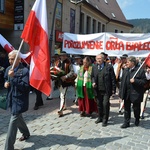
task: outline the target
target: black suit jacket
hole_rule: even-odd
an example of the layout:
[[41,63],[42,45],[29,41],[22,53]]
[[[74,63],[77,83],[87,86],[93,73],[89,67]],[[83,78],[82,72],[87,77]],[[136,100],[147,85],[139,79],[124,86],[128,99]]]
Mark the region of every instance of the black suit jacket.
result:
[[135,81],[134,83],[130,83],[130,80],[134,75],[138,69],[138,66],[135,66],[135,67],[130,73],[128,68],[124,69],[121,81],[121,87],[120,85],[119,95],[121,99],[125,100],[125,101],[129,99],[132,102],[142,102],[143,100],[144,88],[145,82],[146,84],[146,79],[145,72],[143,68],[141,68],[137,74],[134,79]]
[[[104,71],[104,74],[103,79],[105,87],[106,93],[108,96],[111,96],[113,92],[114,94],[116,91],[116,79],[113,67],[111,67],[113,66],[107,63],[104,63],[104,69],[103,67]],[[92,68],[92,76],[91,74],[92,79],[92,83],[96,83],[97,86],[96,87],[94,90],[95,97],[96,95],[97,97],[98,87],[98,72],[99,72],[97,64],[95,64]]]

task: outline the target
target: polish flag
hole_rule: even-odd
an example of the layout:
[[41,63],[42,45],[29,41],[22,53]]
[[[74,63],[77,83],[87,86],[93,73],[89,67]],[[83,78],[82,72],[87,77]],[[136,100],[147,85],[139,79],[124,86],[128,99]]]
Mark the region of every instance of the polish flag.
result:
[[0,34],[0,43],[1,45],[6,51],[8,53],[15,49],[4,37]]
[[143,60],[143,62],[134,75],[133,78],[137,75],[138,71],[142,68],[144,64],[150,66],[150,53],[146,58],[144,62]]
[[[0,45],[4,48],[7,53],[9,53],[13,50],[16,49],[3,37],[0,33]],[[24,54],[20,53],[23,63],[24,62],[28,64],[30,64],[30,61],[31,57],[30,59],[31,52],[26,53],[28,54]]]
[[145,64],[149,66],[150,68],[150,53],[146,58],[145,60]]
[[30,13],[23,31],[21,37],[25,42],[29,44],[31,53],[32,53],[30,67],[30,85],[48,96],[49,95],[51,90],[50,83],[50,56],[49,51],[48,34],[47,17],[46,0],[36,0]]

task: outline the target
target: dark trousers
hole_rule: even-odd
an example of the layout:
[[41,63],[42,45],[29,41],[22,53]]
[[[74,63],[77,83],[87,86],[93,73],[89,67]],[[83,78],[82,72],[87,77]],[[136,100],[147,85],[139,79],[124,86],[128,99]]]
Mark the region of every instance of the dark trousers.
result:
[[34,89],[35,91],[36,97],[36,101],[35,106],[42,106],[43,105],[42,92],[36,89]]
[[17,132],[18,128],[19,130],[22,134],[24,136],[29,136],[30,134],[29,130],[22,116],[22,114],[19,114],[15,115],[11,115],[11,116],[8,129],[6,141],[5,146],[5,150],[14,150],[14,146],[16,139]]
[[104,123],[107,123],[109,116],[110,108],[110,104],[109,100],[110,98],[106,93],[102,93],[99,91],[97,96],[97,100],[98,112],[98,117],[103,120]]
[[[124,123],[130,123],[131,115],[131,101],[129,100],[125,100],[124,103]],[[141,102],[134,102],[132,107],[133,109],[135,119],[139,120],[140,116],[140,112]]]

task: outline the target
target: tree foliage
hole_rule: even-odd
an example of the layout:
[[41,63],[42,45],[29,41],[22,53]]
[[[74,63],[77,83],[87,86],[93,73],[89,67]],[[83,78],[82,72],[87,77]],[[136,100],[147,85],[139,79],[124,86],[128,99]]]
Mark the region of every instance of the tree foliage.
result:
[[132,20],[128,20],[128,23],[132,24],[134,27],[131,31],[133,33],[150,33],[150,19],[130,19]]

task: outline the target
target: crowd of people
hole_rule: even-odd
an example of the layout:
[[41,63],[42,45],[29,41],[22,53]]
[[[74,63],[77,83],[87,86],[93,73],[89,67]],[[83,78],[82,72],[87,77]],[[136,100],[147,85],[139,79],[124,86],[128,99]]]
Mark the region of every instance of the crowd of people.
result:
[[[135,120],[134,125],[139,127],[140,119],[144,119],[144,111],[146,106],[146,102],[150,86],[150,66],[144,65],[138,70],[140,63],[135,57],[126,55],[125,54],[120,57],[115,57],[115,59],[110,59],[108,55],[104,53],[99,54],[95,57],[74,55],[73,57],[69,57],[69,56],[66,52],[62,51],[59,55],[55,54],[52,58],[51,68],[50,69],[51,83],[52,91],[47,98],[47,100],[53,100],[53,93],[56,88],[59,90],[60,106],[58,112],[58,116],[61,117],[64,115],[63,112],[66,108],[66,93],[69,86],[73,86],[75,90],[75,100],[73,101],[78,107],[80,113],[80,117],[88,117],[95,113],[97,114],[97,120],[94,122],[97,124],[102,122],[102,126],[106,127],[108,124],[110,109],[110,97],[116,94],[120,97],[120,104],[121,108],[118,110],[121,111],[124,109],[124,121],[121,128],[126,128],[130,127],[131,115],[131,104],[133,109]],[[14,68],[11,68],[15,58],[18,52],[14,50],[8,56],[10,66],[6,69],[4,77],[5,80],[4,87],[8,89],[7,100],[7,106],[11,111],[11,115],[5,147],[5,150],[13,150],[17,132],[17,128],[22,133],[22,137],[18,140],[22,141],[29,138],[30,134],[29,130],[22,116],[22,113],[28,110],[29,102],[29,92],[31,88],[29,84],[29,71],[28,67],[22,65],[21,60],[19,54],[15,64]],[[36,96],[36,100],[34,110],[40,109],[38,108],[43,105],[42,93],[36,89],[34,89]]]

